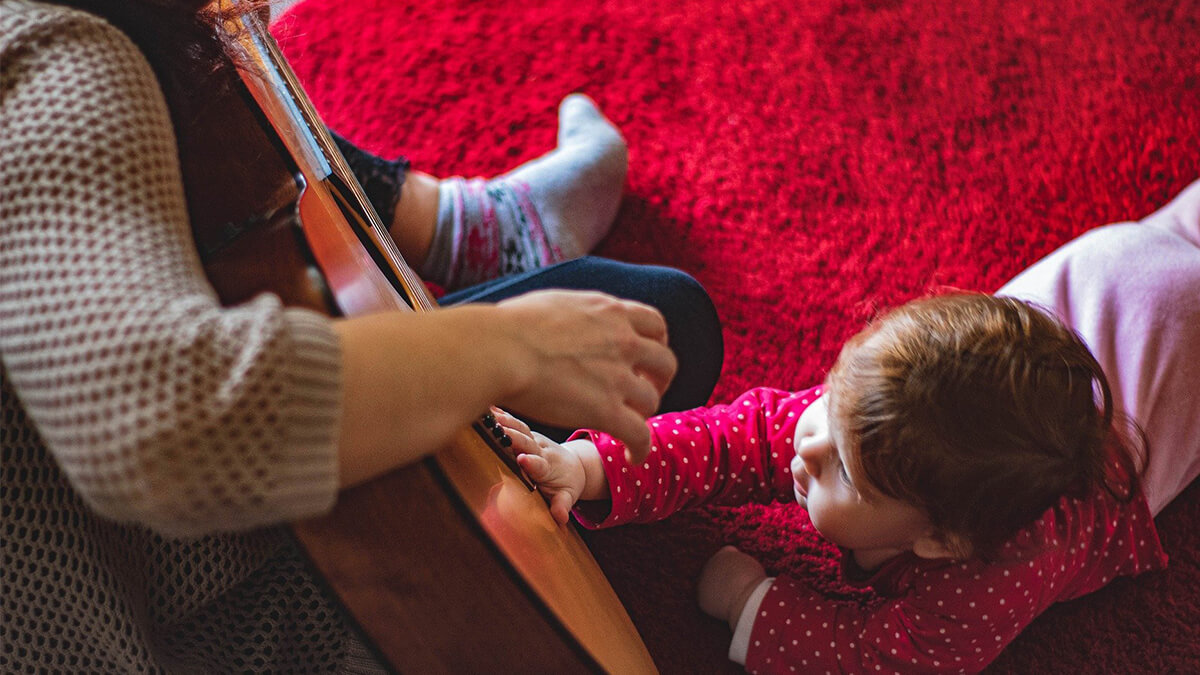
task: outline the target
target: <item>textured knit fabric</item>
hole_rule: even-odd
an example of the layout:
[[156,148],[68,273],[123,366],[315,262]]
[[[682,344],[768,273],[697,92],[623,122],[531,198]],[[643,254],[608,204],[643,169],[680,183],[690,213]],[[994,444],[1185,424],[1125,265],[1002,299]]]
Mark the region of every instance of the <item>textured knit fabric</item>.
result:
[[342,619],[306,572],[301,557],[282,530],[268,525],[323,512],[333,503],[337,487],[336,438],[340,393],[339,345],[325,317],[283,307],[273,297],[262,296],[236,308],[222,309],[203,274],[192,242],[173,134],[165,103],[147,62],[123,33],[84,13],[16,0],[0,0],[0,327],[3,385],[2,567],[0,671],[129,672],[336,671],[351,647]]
[[[991,662],[1018,633],[1050,605],[1094,591],[1115,578],[1164,567],[1166,560],[1144,497],[1123,504],[1102,491],[1086,499],[1063,498],[1006,545],[997,562],[920,559],[911,553],[895,557],[863,580],[844,572],[845,581],[873,589],[869,600],[848,600],[829,596],[803,579],[779,577],[768,589],[753,620],[745,666],[749,672],[975,672]],[[761,388],[750,390],[729,404],[652,418],[653,448],[643,465],[628,466],[622,444],[606,434],[584,430],[600,449],[611,496],[611,510],[606,514],[592,513],[593,504],[575,510],[582,521],[592,527],[659,520],[683,508],[795,499],[790,468],[797,422],[803,410],[822,394],[820,387],[798,392]]]

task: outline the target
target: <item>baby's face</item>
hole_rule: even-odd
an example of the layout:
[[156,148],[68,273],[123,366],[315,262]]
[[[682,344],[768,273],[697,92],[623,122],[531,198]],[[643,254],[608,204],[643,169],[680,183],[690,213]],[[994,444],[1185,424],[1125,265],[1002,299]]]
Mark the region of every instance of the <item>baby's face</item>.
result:
[[827,392],[822,391],[820,397],[801,413],[794,437],[796,455],[791,464],[797,501],[807,508],[814,527],[835,544],[852,550],[859,566],[869,569],[902,552],[913,549],[914,542],[932,532],[928,519],[920,509],[879,494],[865,483],[865,477],[854,475],[850,469],[854,444],[844,437],[837,422],[830,417]]

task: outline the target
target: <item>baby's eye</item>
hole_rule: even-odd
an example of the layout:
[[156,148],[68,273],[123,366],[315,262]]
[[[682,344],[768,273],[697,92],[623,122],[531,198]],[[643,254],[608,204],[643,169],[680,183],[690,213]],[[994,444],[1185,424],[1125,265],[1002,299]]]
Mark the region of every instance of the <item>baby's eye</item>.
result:
[[845,465],[843,464],[839,464],[839,475],[842,482],[849,487],[854,488],[854,486],[849,475]]

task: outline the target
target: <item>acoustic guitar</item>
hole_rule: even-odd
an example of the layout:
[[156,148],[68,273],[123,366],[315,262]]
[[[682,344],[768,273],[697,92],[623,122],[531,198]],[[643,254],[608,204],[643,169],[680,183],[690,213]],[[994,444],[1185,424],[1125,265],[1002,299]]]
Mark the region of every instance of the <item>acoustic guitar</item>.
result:
[[[480,422],[463,430],[433,457],[342,493],[331,514],[291,524],[291,530],[318,572],[385,661],[399,672],[576,672],[649,673],[656,669],[630,618],[576,531],[555,525],[544,502]],[[244,16],[230,29],[244,48],[238,76],[230,72],[227,93],[200,106],[194,123],[179,131],[190,208],[204,268],[225,304],[236,304],[263,292],[275,293],[286,303],[340,316],[387,311],[438,311],[424,284],[405,263],[259,17]],[[237,149],[238,162],[228,163],[229,147]],[[219,130],[225,145],[214,143],[212,133]]]

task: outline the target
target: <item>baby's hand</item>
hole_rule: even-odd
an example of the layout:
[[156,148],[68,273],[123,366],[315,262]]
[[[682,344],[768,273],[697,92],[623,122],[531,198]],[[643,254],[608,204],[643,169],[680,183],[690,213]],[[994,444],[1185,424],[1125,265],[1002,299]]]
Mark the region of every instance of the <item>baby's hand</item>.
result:
[[531,431],[524,422],[498,409],[493,409],[493,415],[513,441],[512,449],[516,454],[517,463],[537,485],[538,489],[549,502],[551,514],[560,525],[566,525],[571,509],[580,498],[586,484],[586,474],[582,460],[577,454],[541,434]]
[[702,570],[698,585],[698,600],[702,610],[713,617],[727,621],[731,630],[735,630],[742,611],[754,589],[767,577],[765,570],[757,560],[732,546],[725,546],[710,558]]

